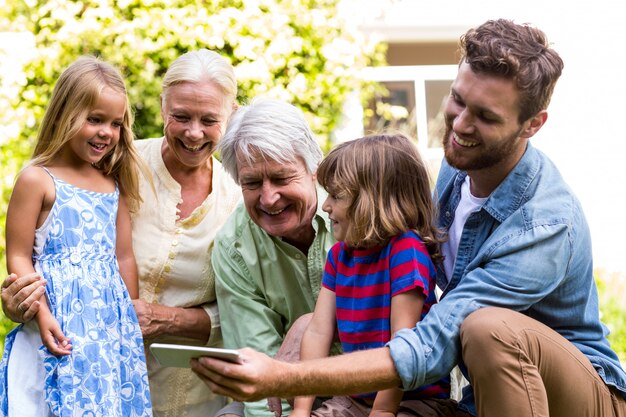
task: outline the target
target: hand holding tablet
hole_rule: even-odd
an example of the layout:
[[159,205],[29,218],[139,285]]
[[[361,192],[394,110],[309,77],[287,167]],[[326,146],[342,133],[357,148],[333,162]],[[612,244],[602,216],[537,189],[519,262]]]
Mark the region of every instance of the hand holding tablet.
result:
[[161,366],[168,367],[176,367],[189,368],[191,359],[206,356],[213,357],[233,362],[239,362],[239,351],[232,349],[215,348],[200,346],[196,346],[156,343],[150,344],[150,350]]

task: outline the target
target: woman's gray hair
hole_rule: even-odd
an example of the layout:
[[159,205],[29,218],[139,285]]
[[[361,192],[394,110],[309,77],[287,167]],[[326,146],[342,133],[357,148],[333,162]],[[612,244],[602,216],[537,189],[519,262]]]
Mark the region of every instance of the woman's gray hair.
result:
[[205,81],[211,81],[218,85],[223,92],[226,105],[231,106],[235,102],[237,94],[237,84],[234,70],[230,62],[221,55],[213,51],[206,49],[200,49],[198,50],[190,51],[177,58],[169,67],[164,77],[162,84],[162,99],[166,99],[168,89],[173,86],[181,83],[190,82],[197,83]]
[[257,161],[261,158],[284,163],[295,163],[298,157],[302,158],[309,173],[314,173],[323,156],[322,150],[313,135],[307,123],[301,110],[291,104],[277,100],[265,98],[257,98],[252,101],[250,105],[240,107],[231,117],[227,129],[218,146],[221,156],[222,165],[238,184],[238,159],[247,161],[250,165]]

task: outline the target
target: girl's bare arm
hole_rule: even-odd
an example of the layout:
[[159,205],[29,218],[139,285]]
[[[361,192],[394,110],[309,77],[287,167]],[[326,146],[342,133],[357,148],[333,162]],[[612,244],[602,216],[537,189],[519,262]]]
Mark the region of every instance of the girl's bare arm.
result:
[[[6,246],[7,270],[20,276],[35,273],[32,258],[36,229],[42,224],[54,203],[55,196],[54,185],[50,177],[40,167],[28,167],[19,176],[14,187],[7,211],[6,238]],[[52,315],[48,307],[45,295],[41,295],[39,301],[39,311],[36,316],[43,342],[52,353],[59,355],[66,355],[70,353],[71,346],[69,341],[62,332],[56,320]]]
[[131,299],[137,299],[139,295],[138,273],[136,261],[132,245],[132,229],[130,215],[125,197],[120,194],[116,227],[116,255],[118,262],[120,273],[127,287]]

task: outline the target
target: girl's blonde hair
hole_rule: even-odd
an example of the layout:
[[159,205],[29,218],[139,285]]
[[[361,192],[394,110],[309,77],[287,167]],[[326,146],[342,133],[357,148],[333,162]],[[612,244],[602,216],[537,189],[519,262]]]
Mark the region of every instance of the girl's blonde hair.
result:
[[368,136],[340,144],[333,149],[317,168],[317,180],[331,195],[350,200],[347,216],[351,220],[344,240],[352,247],[367,248],[387,244],[392,237],[410,230],[415,231],[423,240],[433,260],[438,263],[441,259],[439,250],[440,234],[436,228],[434,205],[432,201],[428,171],[415,146],[408,138],[400,134],[383,134]]
[[47,165],[80,130],[104,89],[108,88],[125,96],[126,108],[120,132],[120,138],[117,145],[94,166],[107,175],[114,177],[118,182],[122,191],[126,195],[131,211],[136,210],[142,200],[139,193],[139,169],[150,179],[149,172],[140,158],[133,144],[134,136],[132,130],[133,118],[125,84],[120,72],[110,64],[91,56],[82,56],[69,66],[60,76],[55,86],[38,133],[37,141],[30,165]]

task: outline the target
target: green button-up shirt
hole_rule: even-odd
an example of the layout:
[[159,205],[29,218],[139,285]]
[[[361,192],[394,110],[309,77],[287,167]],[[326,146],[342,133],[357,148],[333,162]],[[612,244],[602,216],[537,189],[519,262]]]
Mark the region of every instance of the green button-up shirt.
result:
[[[322,275],[328,251],[335,242],[327,215],[321,211],[321,203],[325,197],[324,191],[318,190],[318,208],[312,222],[316,234],[307,254],[276,237],[272,237],[252,221],[243,204],[239,205],[216,236],[212,257],[212,261],[216,276],[216,289],[224,346],[228,348],[250,347],[272,356],[277,352],[286,333],[297,318],[313,311],[320,288]],[[246,416],[274,416],[267,408],[266,401],[246,405]]]

